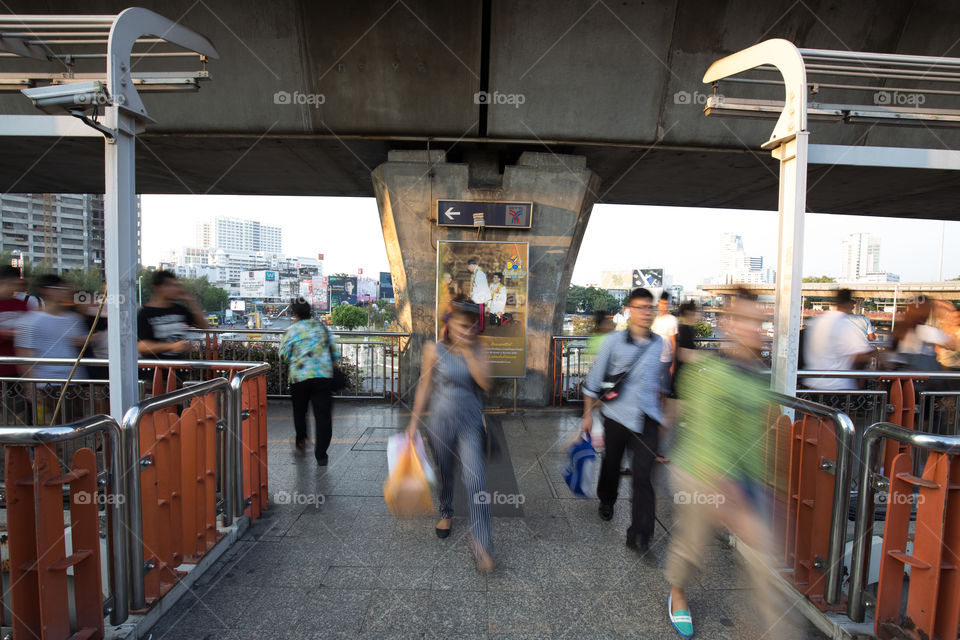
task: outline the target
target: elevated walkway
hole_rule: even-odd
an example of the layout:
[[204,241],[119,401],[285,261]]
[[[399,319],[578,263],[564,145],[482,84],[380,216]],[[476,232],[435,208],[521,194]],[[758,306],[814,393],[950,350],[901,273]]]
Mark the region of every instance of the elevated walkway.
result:
[[[629,487],[625,479],[613,521],[603,522],[597,517],[596,502],[574,499],[561,479],[564,446],[579,422],[576,412],[565,410],[486,415],[488,427],[501,444],[501,455],[489,465],[489,490],[494,496],[494,534],[496,569],[488,577],[476,572],[467,543],[468,525],[459,508],[452,536],[442,541],[433,534],[434,516],[399,522],[388,513],[381,494],[386,472],[386,437],[407,424],[407,412],[383,405],[337,402],[329,467],[317,467],[311,456],[295,458],[289,402],[270,401],[268,415],[270,508],[151,630],[153,639],[330,638],[677,638],[665,616],[667,585],[662,575],[673,504],[667,488],[667,466],[657,469],[658,525],[649,559],[642,560],[623,545],[628,518]],[[717,540],[690,596],[699,639],[760,638],[751,590],[736,566],[737,553]],[[792,609],[786,615],[797,619],[796,638],[824,638]],[[498,499],[497,492],[516,486],[516,494]]]

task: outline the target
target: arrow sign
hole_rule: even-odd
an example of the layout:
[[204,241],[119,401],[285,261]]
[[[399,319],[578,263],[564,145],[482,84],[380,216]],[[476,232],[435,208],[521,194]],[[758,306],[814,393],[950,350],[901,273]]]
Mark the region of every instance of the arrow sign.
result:
[[[478,226],[520,229],[531,229],[533,204],[530,200],[525,202],[507,201],[490,201],[446,200],[438,199],[436,211],[439,226],[462,226],[469,227]],[[461,216],[461,211],[467,211],[467,217]]]

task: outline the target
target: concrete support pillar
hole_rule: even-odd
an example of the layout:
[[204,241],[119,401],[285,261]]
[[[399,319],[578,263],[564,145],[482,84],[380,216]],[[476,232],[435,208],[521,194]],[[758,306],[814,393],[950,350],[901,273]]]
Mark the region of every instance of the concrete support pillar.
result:
[[[498,184],[489,178],[489,167],[445,162],[444,151],[391,151],[386,162],[375,169],[372,174],[396,296],[399,322],[412,336],[403,355],[401,394],[409,402],[418,379],[423,342],[435,339],[437,240],[477,240],[477,228],[438,228],[436,217],[436,199],[533,201],[533,225],[531,230],[484,229],[482,240],[530,242],[529,267],[526,377],[518,380],[518,404],[530,406],[549,405],[552,384],[551,337],[561,332],[566,296],[579,248],[598,190],[600,179],[587,168],[584,157],[524,152],[515,166],[506,166]],[[512,406],[514,381],[506,379],[497,382],[489,397],[491,405]]]

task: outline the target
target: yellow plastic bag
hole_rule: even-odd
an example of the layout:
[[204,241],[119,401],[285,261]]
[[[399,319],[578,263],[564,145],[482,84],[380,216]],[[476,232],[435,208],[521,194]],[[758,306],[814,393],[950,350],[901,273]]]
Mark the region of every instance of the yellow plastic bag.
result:
[[388,477],[383,486],[384,496],[387,507],[395,517],[411,517],[428,514],[433,511],[433,507],[429,484],[423,470],[422,464],[411,441],[397,461],[392,473]]

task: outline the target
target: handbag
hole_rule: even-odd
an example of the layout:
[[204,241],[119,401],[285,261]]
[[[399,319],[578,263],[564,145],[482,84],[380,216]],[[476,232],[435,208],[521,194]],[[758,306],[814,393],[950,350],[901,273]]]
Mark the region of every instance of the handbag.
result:
[[327,325],[322,325],[326,334],[327,343],[327,347],[330,354],[332,367],[333,366],[332,389],[335,393],[344,390],[348,385],[348,380],[346,375],[336,363],[334,356],[333,346],[330,337],[330,333],[326,326]]
[[595,498],[600,464],[589,434],[583,434],[568,450],[568,461],[562,472],[562,477],[575,496],[582,498]]

